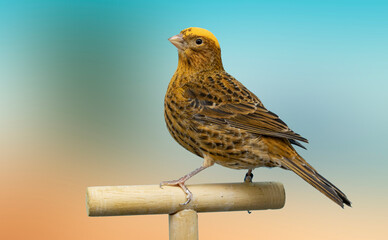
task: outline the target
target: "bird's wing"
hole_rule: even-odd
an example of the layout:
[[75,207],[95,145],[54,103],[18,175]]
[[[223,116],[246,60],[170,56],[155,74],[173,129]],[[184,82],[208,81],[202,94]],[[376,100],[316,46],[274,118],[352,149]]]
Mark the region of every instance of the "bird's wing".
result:
[[182,97],[186,100],[191,111],[193,111],[193,118],[206,124],[224,124],[247,131],[254,134],[278,137],[289,139],[292,143],[301,146],[296,140],[308,143],[308,140],[295,133],[275,114],[267,110],[258,98],[238,81],[225,72],[220,74],[214,74],[188,82],[181,87]]

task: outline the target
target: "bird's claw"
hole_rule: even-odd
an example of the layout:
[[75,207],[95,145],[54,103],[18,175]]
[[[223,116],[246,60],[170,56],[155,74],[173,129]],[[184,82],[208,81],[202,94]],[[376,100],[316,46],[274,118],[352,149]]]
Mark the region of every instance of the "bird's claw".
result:
[[186,202],[182,203],[180,203],[180,206],[184,206],[188,204],[191,200],[192,199],[187,196],[186,197],[187,198]]
[[252,180],[254,175],[250,172],[249,174],[249,172],[245,175],[244,180],[244,182],[251,183],[252,183]]
[[179,178],[181,179],[170,181],[164,181],[159,184],[160,188],[164,189],[163,188],[162,186],[166,186],[164,185],[171,186],[179,186],[186,194],[186,202],[182,203],[179,204],[182,206],[184,206],[188,204],[192,199],[192,197],[193,195],[185,185],[185,178]]
[[187,199],[185,203],[181,203],[180,205],[183,206],[188,204],[191,200],[193,195],[192,194],[189,190],[185,185],[184,182],[182,183],[178,183],[179,187],[181,187],[181,188],[186,194],[186,199]]

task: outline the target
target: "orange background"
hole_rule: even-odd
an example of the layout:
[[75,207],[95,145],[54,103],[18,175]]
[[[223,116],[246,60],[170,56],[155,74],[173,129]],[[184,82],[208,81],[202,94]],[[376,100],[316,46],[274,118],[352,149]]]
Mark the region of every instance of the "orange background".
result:
[[[287,201],[284,209],[269,211],[210,213],[199,214],[199,239],[339,239],[387,239],[388,233],[388,161],[386,152],[388,131],[388,87],[387,48],[388,4],[384,1],[281,1],[197,1],[185,3],[174,1],[38,1],[0,1],[0,239],[168,239],[168,216],[87,217],[84,194],[87,186],[157,184],[161,181],[176,179],[200,166],[202,160],[179,146],[168,133],[163,118],[163,99],[168,83],[176,68],[178,54],[167,38],[190,26],[204,27],[213,32],[220,42],[225,69],[260,97],[266,107],[277,114],[296,132],[309,139],[308,151],[299,150],[303,157],[346,194],[354,207],[342,209],[291,172],[280,169],[255,169],[253,181],[278,181],[285,185]],[[241,182],[246,172],[214,166],[192,178],[187,184],[202,183]]]

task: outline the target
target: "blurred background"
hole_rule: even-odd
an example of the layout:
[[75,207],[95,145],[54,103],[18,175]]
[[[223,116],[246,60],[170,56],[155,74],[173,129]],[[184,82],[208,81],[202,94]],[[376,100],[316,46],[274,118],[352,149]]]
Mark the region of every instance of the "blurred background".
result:
[[[344,191],[353,203],[353,208],[340,208],[293,173],[279,169],[256,169],[254,181],[280,181],[286,186],[287,201],[284,209],[273,211],[206,213],[199,215],[199,239],[386,239],[388,217],[387,158],[388,112],[388,3],[384,1],[331,0],[323,1],[193,1],[186,3],[179,1],[0,1],[0,189],[0,239],[168,239],[168,215],[87,218],[85,204],[86,186],[157,184],[161,181],[175,179],[200,166],[202,160],[179,146],[168,133],[163,119],[163,102],[168,83],[177,66],[177,50],[166,40],[185,28],[193,26],[206,28],[213,32],[220,42],[225,69],[258,95],[267,108],[276,113],[296,132],[309,139],[308,150],[298,150],[319,172]],[[214,166],[191,179],[188,183],[241,182],[246,172]]]

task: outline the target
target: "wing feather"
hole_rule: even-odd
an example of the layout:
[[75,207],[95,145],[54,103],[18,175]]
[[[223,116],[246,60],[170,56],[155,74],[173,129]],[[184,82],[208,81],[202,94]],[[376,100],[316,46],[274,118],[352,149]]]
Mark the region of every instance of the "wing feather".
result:
[[[307,139],[294,132],[274,113],[267,110],[256,96],[235,79],[227,73],[223,73],[198,81],[193,80],[187,83],[182,87],[183,95],[193,108],[193,118],[204,123],[219,124],[224,124],[247,131],[254,134],[261,135],[284,138],[291,140],[295,145],[301,146],[296,141],[308,142]],[[213,81],[208,81],[209,78]]]

